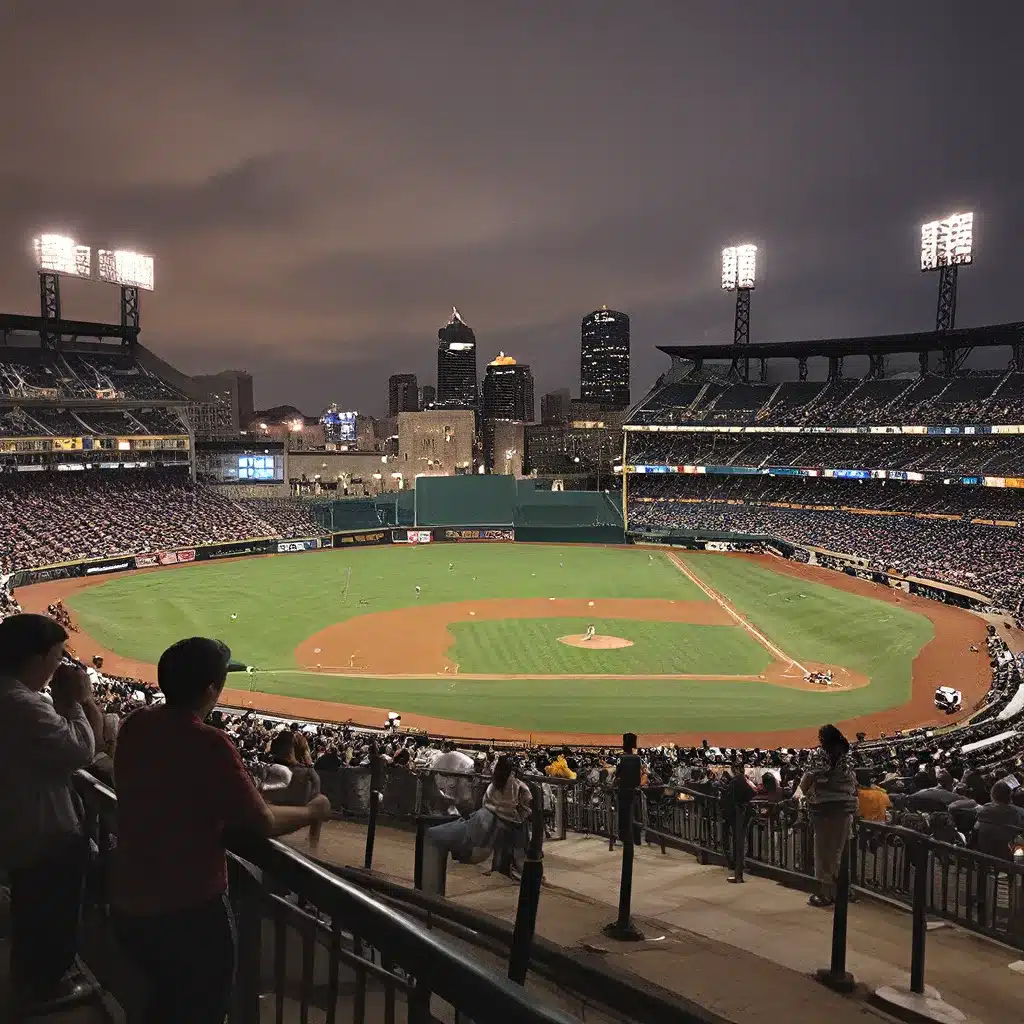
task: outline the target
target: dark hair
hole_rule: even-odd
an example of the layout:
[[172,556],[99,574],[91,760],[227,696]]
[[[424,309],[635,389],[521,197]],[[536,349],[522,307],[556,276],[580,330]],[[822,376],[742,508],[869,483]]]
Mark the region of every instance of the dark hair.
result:
[[68,636],[66,629],[49,616],[31,613],[23,613],[10,616],[0,621],[0,670],[13,672],[23,667],[32,657],[44,657],[56,646],[65,642]]
[[503,789],[508,782],[513,772],[513,763],[511,758],[507,755],[503,755],[498,758],[493,771],[492,784],[499,789]]
[[196,706],[207,689],[211,687],[221,688],[226,680],[228,665],[231,658],[230,650],[221,641],[200,637],[193,637],[178,641],[164,651],[159,660],[157,670],[158,684],[165,696],[168,706],[190,708]]
[[1012,795],[1012,791],[1009,785],[1004,781],[998,781],[992,787],[990,796],[993,802],[1000,803],[1009,803]]
[[283,761],[294,755],[295,751],[295,733],[289,730],[284,730],[275,736],[271,742],[270,749],[271,755],[275,761]]
[[773,773],[767,771],[762,778],[762,784],[766,792],[773,793],[778,791],[778,781]]
[[833,769],[843,755],[847,754],[850,748],[850,744],[842,732],[832,724],[825,724],[819,731],[819,743],[828,756]]

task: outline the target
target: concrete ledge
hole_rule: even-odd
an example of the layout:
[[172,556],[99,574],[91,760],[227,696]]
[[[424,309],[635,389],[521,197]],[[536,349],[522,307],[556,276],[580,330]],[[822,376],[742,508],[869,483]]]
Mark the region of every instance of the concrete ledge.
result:
[[912,993],[908,987],[884,986],[874,991],[870,1001],[879,1008],[903,1020],[911,1022],[936,1022],[936,1024],[961,1024],[966,1021],[966,1016],[960,1011],[943,1001],[939,992],[932,987],[926,985],[924,994]]

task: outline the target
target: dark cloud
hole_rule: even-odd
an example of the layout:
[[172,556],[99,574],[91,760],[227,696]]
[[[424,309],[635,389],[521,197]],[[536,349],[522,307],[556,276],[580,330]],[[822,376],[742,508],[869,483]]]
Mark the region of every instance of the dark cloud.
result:
[[[158,291],[143,303],[145,341],[190,372],[243,364],[256,374],[259,403],[293,402],[312,410],[332,400],[379,412],[389,372],[408,369],[432,380],[436,329],[456,302],[477,331],[483,356],[502,348],[533,364],[540,389],[578,384],[579,319],[602,302],[631,313],[638,394],[665,364],[654,345],[731,337],[731,302],[717,290],[719,249],[731,241],[755,239],[764,255],[752,312],[754,336],[778,339],[928,328],[933,317],[935,282],[916,271],[916,224],[963,204],[977,211],[978,262],[962,279],[960,321],[974,323],[1023,318],[1015,293],[1016,239],[1022,234],[1016,64],[1024,7],[1016,0],[966,5],[947,0],[753,0],[717,5],[679,0],[474,3],[469,0],[273,3],[269,0],[181,0],[173,5],[53,3],[10,6],[0,18],[5,146],[0,177],[0,306],[31,312],[36,294],[24,242],[39,227],[64,227],[93,240],[148,248],[158,256]],[[70,286],[65,305],[84,317],[111,317],[115,299],[100,287]]]

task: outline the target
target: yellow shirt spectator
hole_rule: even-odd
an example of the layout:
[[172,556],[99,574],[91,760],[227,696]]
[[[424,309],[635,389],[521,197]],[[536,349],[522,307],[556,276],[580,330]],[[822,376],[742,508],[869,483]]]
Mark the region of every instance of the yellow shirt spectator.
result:
[[873,785],[869,787],[858,787],[858,811],[861,818],[868,821],[879,822],[885,822],[887,809],[892,805],[889,795],[882,789]]
[[558,778],[562,778],[570,780],[575,780],[577,776],[569,767],[563,754],[559,754],[557,758],[550,764],[545,767],[545,774],[549,777]]

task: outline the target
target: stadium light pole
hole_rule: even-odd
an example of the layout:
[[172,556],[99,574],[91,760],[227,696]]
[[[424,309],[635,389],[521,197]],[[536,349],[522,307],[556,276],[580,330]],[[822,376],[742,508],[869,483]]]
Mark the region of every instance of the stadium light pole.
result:
[[89,278],[91,271],[91,251],[88,246],[80,245],[71,237],[55,233],[43,233],[32,239],[36,266],[40,282],[40,314],[43,326],[40,332],[40,339],[43,349],[57,349],[61,336],[60,324],[61,318],[60,285],[59,280],[61,276]]
[[[751,293],[755,285],[757,246],[750,243],[727,247],[722,250],[722,290],[736,292],[736,301],[734,327],[734,345],[748,345],[750,338],[750,309]],[[744,380],[749,380],[749,357],[744,357]]]
[[97,263],[98,276],[101,281],[118,285],[120,289],[120,322],[127,335],[131,331],[132,339],[136,339],[140,328],[140,290],[154,291],[154,257],[129,250],[113,250],[99,249]]
[[961,212],[921,225],[921,272],[939,272],[939,288],[936,317],[936,331],[948,331],[954,329],[957,299],[958,267],[973,263],[973,212]]

